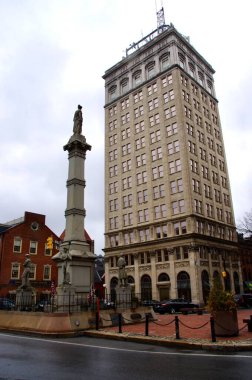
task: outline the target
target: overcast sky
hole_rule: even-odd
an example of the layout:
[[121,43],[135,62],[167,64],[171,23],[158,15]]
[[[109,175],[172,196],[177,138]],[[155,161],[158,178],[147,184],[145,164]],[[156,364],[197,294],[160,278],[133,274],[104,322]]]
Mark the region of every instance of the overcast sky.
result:
[[0,118],[1,134],[0,157],[0,223],[23,216],[25,211],[45,214],[47,226],[59,235],[65,227],[66,185],[68,166],[67,152],[62,150],[72,133],[74,111],[79,103],[83,105],[83,132],[93,150],[87,153],[85,178],[87,183],[85,194],[85,206],[87,213],[84,226],[95,241],[96,254],[100,254],[104,244],[104,83],[102,77],[105,71],[121,59],[126,48],[156,28],[156,3],[158,11],[163,4],[166,24],[173,23],[179,32],[190,37],[191,44],[216,70],[215,83],[225,144],[236,221],[240,220],[246,211],[252,210],[252,175],[251,156],[252,134],[252,75],[251,24],[252,0],[228,1],[177,0],[173,1],[135,0],[0,0]]

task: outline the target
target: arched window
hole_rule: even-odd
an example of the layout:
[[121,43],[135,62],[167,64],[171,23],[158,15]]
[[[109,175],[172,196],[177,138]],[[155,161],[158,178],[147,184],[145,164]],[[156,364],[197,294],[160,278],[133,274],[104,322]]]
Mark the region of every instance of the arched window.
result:
[[203,270],[201,274],[202,290],[203,299],[205,303],[206,304],[209,294],[210,290],[209,275],[207,271],[205,270]]
[[199,71],[198,74],[198,78],[199,82],[203,87],[204,81],[204,77],[203,73]]
[[239,294],[240,292],[239,276],[237,272],[235,271],[233,274],[234,283],[235,293],[235,294]]
[[141,279],[141,299],[144,300],[151,300],[152,298],[152,292],[151,277],[148,275],[143,275]]
[[163,54],[160,58],[160,64],[161,70],[164,70],[168,68],[169,67],[169,63],[170,53],[167,53]]
[[190,61],[188,65],[189,67],[189,72],[192,77],[195,77],[195,67]]
[[184,271],[182,271],[178,273],[177,278],[177,282],[178,296],[179,298],[183,298],[187,300],[191,300],[191,292],[190,277],[188,273]]
[[139,85],[142,81],[142,74],[141,70],[137,70],[133,75],[133,85],[135,86]]
[[224,279],[225,290],[227,291],[231,291],[231,287],[230,276],[229,272],[226,270],[226,277]]
[[128,282],[128,284],[134,284],[135,282],[134,278],[132,276],[128,276],[127,280]]
[[181,53],[179,51],[178,55],[179,61],[179,65],[183,68],[185,68],[185,56]]
[[221,276],[220,275],[218,271],[214,271],[213,274],[213,279],[219,277],[217,276]]
[[118,278],[114,277],[113,277],[110,282],[110,288],[113,289],[118,285]]
[[158,277],[158,282],[165,282],[170,281],[169,275],[165,273],[161,273]]
[[118,86],[114,85],[110,87],[108,91],[109,97],[109,101],[113,101],[111,100],[115,99],[116,95],[116,91],[117,87]]
[[207,86],[210,93],[213,94],[213,84],[211,80],[207,80]]
[[154,61],[150,63],[146,66],[146,75],[147,79],[148,79],[152,78],[155,74],[155,63]]
[[121,93],[124,94],[129,90],[129,82],[128,78],[124,78],[121,82]]

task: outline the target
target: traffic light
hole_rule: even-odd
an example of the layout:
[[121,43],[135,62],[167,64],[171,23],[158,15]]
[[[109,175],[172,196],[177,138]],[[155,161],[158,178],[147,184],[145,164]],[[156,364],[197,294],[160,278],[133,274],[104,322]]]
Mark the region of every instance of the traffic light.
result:
[[48,249],[53,249],[53,238],[52,237],[48,237],[47,240],[47,244],[46,242],[47,248]]
[[222,271],[222,277],[225,278],[226,278],[227,274],[226,275],[226,271]]

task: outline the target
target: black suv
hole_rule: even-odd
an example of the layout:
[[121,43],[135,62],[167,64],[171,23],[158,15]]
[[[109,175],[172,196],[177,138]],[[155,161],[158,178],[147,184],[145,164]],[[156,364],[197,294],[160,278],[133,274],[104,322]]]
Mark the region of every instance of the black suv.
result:
[[244,307],[249,308],[247,307],[252,307],[252,294],[248,293],[244,293],[242,294],[238,294],[234,295],[234,299],[238,307]]
[[7,298],[0,298],[0,309],[3,310],[14,310],[15,308],[15,303],[11,300]]
[[159,304],[153,306],[154,311],[160,314],[168,313],[172,314],[179,311],[184,308],[199,308],[199,305],[191,303],[191,302],[182,298],[178,298],[180,299],[173,299],[161,301]]

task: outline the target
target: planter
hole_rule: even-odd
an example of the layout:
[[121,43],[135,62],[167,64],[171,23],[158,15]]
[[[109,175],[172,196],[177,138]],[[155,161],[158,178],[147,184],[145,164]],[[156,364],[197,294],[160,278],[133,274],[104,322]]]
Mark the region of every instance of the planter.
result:
[[217,311],[213,314],[215,322],[215,332],[216,336],[223,337],[228,337],[237,336],[239,335],[238,324],[237,314],[237,310],[232,310],[234,311]]

